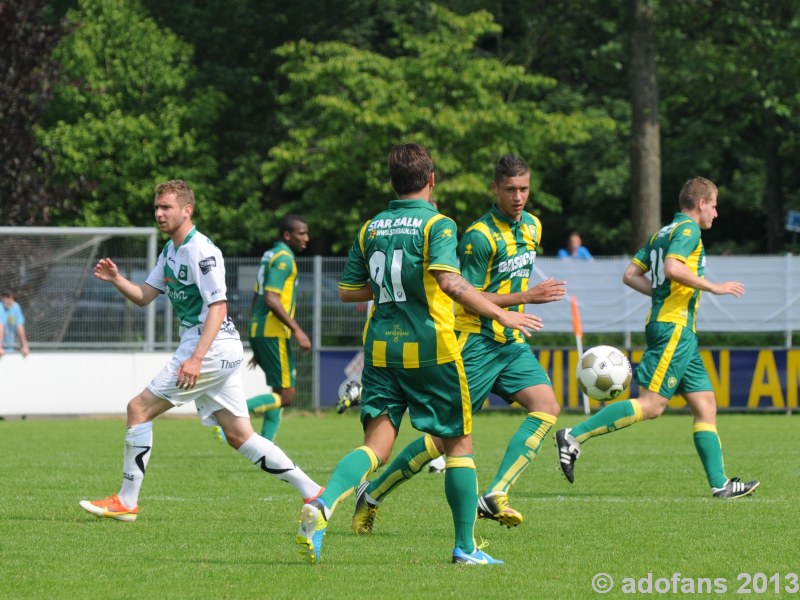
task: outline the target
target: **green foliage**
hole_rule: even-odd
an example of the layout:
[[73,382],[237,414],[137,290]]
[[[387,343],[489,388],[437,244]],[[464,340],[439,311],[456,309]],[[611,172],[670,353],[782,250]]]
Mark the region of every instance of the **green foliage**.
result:
[[[769,247],[776,252],[782,245],[784,208],[800,208],[800,177],[795,166],[800,118],[800,98],[797,94],[796,82],[800,76],[800,8],[797,3],[784,0],[766,3],[734,2],[719,10],[720,1],[703,0],[695,3],[661,3],[660,10],[668,26],[659,27],[659,53],[662,58],[659,74],[664,119],[664,170],[665,202],[673,209],[677,203],[677,193],[683,181],[694,175],[706,174],[720,185],[720,216],[709,236],[709,246],[715,252],[762,252]],[[752,236],[754,226],[767,231],[767,235]]]
[[[161,418],[155,422],[153,453],[140,498],[140,517],[133,523],[97,519],[78,508],[78,500],[111,494],[119,484],[125,419],[0,420],[0,468],[5,478],[0,490],[0,537],[3,554],[0,593],[4,598],[122,598],[134,595],[144,598],[355,598],[370,591],[382,598],[590,598],[592,576],[603,571],[615,578],[648,576],[726,577],[734,590],[738,572],[797,573],[796,546],[796,497],[800,484],[796,461],[800,448],[797,417],[725,414],[718,417],[729,474],[762,480],[754,497],[728,502],[711,499],[692,441],[690,415],[669,415],[594,440],[584,447],[572,486],[561,478],[551,435],[546,439],[538,457],[511,490],[512,505],[523,513],[526,521],[511,531],[485,520],[476,522],[476,538],[490,542],[487,552],[506,561],[505,566],[464,568],[449,564],[453,525],[443,493],[443,476],[424,472],[395,491],[381,507],[373,536],[351,534],[352,496],[339,503],[325,538],[320,566],[302,564],[293,549],[301,500],[293,488],[269,476],[214,439],[196,420]],[[324,484],[339,458],[362,442],[357,414],[311,416],[288,410],[276,441],[313,477]],[[475,418],[475,459],[482,488],[489,482],[523,413],[481,414]],[[397,443],[403,445],[418,435],[405,422]],[[580,417],[569,415],[558,420],[561,427],[574,425]]]
[[[439,170],[438,200],[443,211],[465,226],[488,207],[491,164],[504,152],[520,153],[533,168],[532,208],[544,219],[544,253],[553,255],[571,229],[579,229],[593,254],[617,254],[628,248],[630,221],[628,4],[594,0],[551,2],[508,0],[374,0],[281,2],[277,0],[218,0],[162,3],[155,0],[50,0],[43,8],[54,24],[70,5],[71,30],[54,54],[67,79],[54,88],[49,54],[57,29],[36,28],[42,23],[8,9],[0,17],[7,44],[2,131],[4,153],[0,173],[0,211],[7,222],[119,225],[149,225],[150,190],[156,181],[179,176],[190,181],[199,193],[198,224],[230,253],[258,253],[274,238],[277,220],[288,211],[305,213],[312,225],[312,253],[344,252],[359,222],[391,199],[384,162],[392,143],[410,139],[430,145]],[[697,0],[690,2],[656,2],[662,145],[662,222],[675,210],[677,190],[686,178],[703,173],[720,185],[720,216],[706,241],[713,252],[763,252],[798,248],[782,228],[786,208],[800,210],[800,127],[796,81],[800,76],[800,6],[795,1]],[[753,224],[767,224],[766,235],[753,235]],[[54,92],[45,119],[39,116]]]
[[276,213],[289,210],[307,214],[314,230],[331,232],[334,250],[347,247],[358,224],[384,206],[392,196],[384,159],[393,145],[403,141],[416,141],[431,148],[438,170],[436,197],[442,211],[466,225],[487,209],[493,163],[504,153],[514,153],[528,159],[533,169],[532,192],[539,208],[556,210],[561,202],[541,188],[541,173],[561,163],[561,151],[588,141],[594,134],[612,129],[614,123],[602,116],[576,110],[567,113],[544,109],[543,100],[557,85],[551,78],[526,74],[523,69],[476,53],[475,44],[482,37],[499,31],[486,11],[460,16],[433,5],[425,28],[398,26],[399,57],[390,58],[337,42],[290,42],[275,51],[284,60],[280,72],[288,81],[288,88],[280,97],[279,117],[286,138],[272,148],[262,170],[265,183],[276,184],[294,195],[297,202],[272,206]]
[[191,63],[192,50],[173,34],[157,27],[136,2],[119,3],[113,0],[81,0],[77,9],[67,15],[75,31],[63,41],[54,54],[63,67],[67,82],[58,87],[46,121],[39,131],[40,142],[53,153],[56,164],[54,178],[71,200],[60,221],[65,224],[96,226],[150,225],[151,191],[157,181],[176,178],[186,179],[193,185],[201,200],[212,184],[215,167],[212,148],[214,140],[208,138],[208,129],[220,107],[221,97],[212,90],[189,89],[194,70]]

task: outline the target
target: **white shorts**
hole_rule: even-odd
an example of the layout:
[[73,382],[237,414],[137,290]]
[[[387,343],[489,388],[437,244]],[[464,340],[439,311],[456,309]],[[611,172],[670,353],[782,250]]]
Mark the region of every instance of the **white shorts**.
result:
[[235,416],[249,418],[245,395],[240,372],[244,354],[241,340],[232,338],[214,341],[202,362],[201,371],[196,384],[192,389],[184,389],[177,387],[177,371],[180,365],[191,356],[196,347],[199,336],[188,335],[184,337],[176,351],[170,360],[148,385],[147,389],[157,396],[177,406],[194,401],[200,418],[204,425],[216,425],[217,421],[213,415],[217,410],[226,409]]

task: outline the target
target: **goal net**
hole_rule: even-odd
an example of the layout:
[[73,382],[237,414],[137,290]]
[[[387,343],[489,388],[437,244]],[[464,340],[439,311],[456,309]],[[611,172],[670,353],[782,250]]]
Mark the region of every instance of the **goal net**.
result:
[[52,349],[65,348],[109,349],[154,348],[156,341],[156,317],[159,303],[153,303],[144,310],[127,301],[113,286],[94,277],[93,270],[100,257],[112,258],[124,276],[140,283],[157,259],[157,231],[153,228],[88,228],[0,227],[0,287],[14,292],[25,316],[25,328],[29,342],[36,347]]

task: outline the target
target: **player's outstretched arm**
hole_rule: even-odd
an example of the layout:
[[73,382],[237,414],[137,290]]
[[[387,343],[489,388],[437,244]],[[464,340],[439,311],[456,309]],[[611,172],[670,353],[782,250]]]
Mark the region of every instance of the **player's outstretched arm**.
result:
[[130,301],[139,306],[145,306],[154,300],[159,294],[158,290],[147,284],[136,284],[130,281],[120,273],[116,264],[110,258],[104,258],[99,260],[94,270],[94,276],[101,280],[110,282]]
[[477,290],[465,279],[459,274],[453,272],[433,270],[432,273],[442,291],[452,299],[471,311],[495,320],[505,327],[516,329],[523,333],[526,337],[530,337],[532,331],[542,330],[543,324],[541,318],[535,315],[503,310]]
[[558,301],[564,298],[566,294],[566,282],[561,280],[556,280],[551,277],[530,288],[526,291],[503,294],[481,291],[482,294],[499,307],[505,308],[522,304],[543,304]]
[[665,262],[664,272],[666,277],[683,285],[695,289],[709,292],[716,295],[733,295],[740,298],[745,292],[744,285],[739,282],[730,282],[714,283],[698,276],[683,262],[674,258],[670,257]]
[[745,288],[743,284],[739,282],[732,281],[713,284],[709,291],[716,295],[732,295],[736,297],[742,296],[745,292]]

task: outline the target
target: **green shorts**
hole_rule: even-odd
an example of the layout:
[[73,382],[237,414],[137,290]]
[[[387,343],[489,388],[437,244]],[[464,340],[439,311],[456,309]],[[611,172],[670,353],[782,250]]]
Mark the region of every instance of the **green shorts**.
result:
[[526,388],[541,384],[552,385],[547,373],[541,366],[527,343],[499,343],[485,335],[478,333],[460,333],[458,337],[469,385],[473,412],[477,412],[483,405],[490,392],[497,394],[510,404],[512,395]]
[[365,366],[362,375],[361,419],[363,425],[367,418],[374,418],[386,413],[396,430],[399,430],[403,416],[408,408],[412,426],[420,431],[444,438],[452,438],[472,433],[472,422],[469,389],[463,363],[460,357],[454,361],[444,364],[412,369]]
[[639,385],[668,399],[677,394],[713,390],[712,386],[698,349],[697,336],[690,328],[671,323],[654,322],[647,325],[645,330],[647,347],[636,371],[636,379]]
[[277,390],[296,387],[296,369],[293,354],[289,349],[289,338],[265,337],[250,338],[250,344],[257,363],[265,373],[267,384]]

